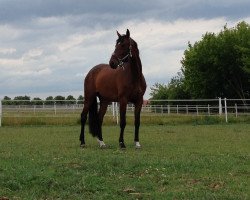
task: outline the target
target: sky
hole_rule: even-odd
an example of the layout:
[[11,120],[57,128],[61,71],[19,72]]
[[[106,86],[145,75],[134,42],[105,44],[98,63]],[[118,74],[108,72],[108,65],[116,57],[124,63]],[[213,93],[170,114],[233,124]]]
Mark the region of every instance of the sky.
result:
[[117,29],[123,35],[129,28],[131,37],[138,43],[144,74],[148,86],[144,99],[150,98],[150,88],[156,83],[167,84],[181,69],[181,60],[189,42],[193,43],[202,39],[202,35],[208,32],[218,33],[227,23],[227,27],[233,27],[243,20],[250,24],[250,0],[177,0],[173,1],[167,0],[0,0],[0,99],[6,96],[13,97],[21,95],[44,98],[48,96],[66,95],[72,95],[76,98],[83,93],[83,84],[84,78],[90,69],[99,63],[108,63],[111,55],[114,50],[117,37],[116,33]]

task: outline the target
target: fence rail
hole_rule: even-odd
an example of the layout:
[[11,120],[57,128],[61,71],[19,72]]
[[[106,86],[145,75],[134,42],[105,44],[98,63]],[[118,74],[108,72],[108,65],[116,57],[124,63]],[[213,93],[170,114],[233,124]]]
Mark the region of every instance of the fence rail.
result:
[[[164,115],[205,116],[225,116],[225,121],[228,122],[228,115],[231,115],[237,117],[241,115],[250,115],[250,99],[223,99],[220,98],[216,99],[206,99],[184,100],[150,100],[145,103],[142,108],[142,116],[159,116]],[[0,127],[2,124],[2,118],[7,117],[49,117],[53,116],[62,117],[68,116],[69,117],[73,117],[80,116],[81,111],[83,107],[82,102],[74,101],[67,101],[67,100],[56,102],[58,101],[50,101],[49,103],[45,101],[36,101],[32,100],[30,102],[26,100],[22,101],[18,100],[16,101],[12,100],[10,101],[0,101]],[[112,116],[118,123],[119,119],[119,103],[113,103],[108,106],[106,116]],[[134,110],[134,106],[132,104],[128,104],[127,109],[127,115],[133,115]]]

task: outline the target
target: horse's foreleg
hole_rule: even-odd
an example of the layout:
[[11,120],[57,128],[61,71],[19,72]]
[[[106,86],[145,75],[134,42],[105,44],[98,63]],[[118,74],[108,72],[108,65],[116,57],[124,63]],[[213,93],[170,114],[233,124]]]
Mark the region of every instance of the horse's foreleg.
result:
[[134,113],[135,117],[134,121],[135,129],[135,137],[134,135],[135,147],[137,148],[141,148],[141,146],[139,142],[139,135],[140,119],[140,115],[142,106],[143,100],[135,104],[135,109]]
[[125,148],[126,148],[124,141],[124,131],[126,124],[126,114],[127,102],[126,100],[122,100],[121,102],[120,100],[120,133],[119,142],[120,148],[124,149]]

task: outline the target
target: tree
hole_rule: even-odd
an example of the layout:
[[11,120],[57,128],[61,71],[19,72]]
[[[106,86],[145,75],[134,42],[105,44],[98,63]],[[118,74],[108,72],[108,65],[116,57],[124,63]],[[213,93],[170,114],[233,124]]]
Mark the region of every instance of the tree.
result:
[[83,104],[84,102],[84,97],[82,95],[79,95],[78,99],[77,97],[77,103],[79,104]]
[[150,99],[157,100],[168,99],[168,86],[164,84],[156,83],[150,88],[151,90],[150,95],[152,98]]
[[[181,72],[179,72],[178,71],[177,76],[173,77],[169,83],[165,85],[165,84],[156,83],[152,88],[151,86],[151,91],[150,95],[152,96],[152,99],[158,100],[177,99],[189,99],[190,97],[189,93],[188,93],[185,88],[184,81],[183,83],[184,78]],[[161,103],[162,105],[162,102]]]
[[184,78],[182,73],[178,71],[177,76],[173,77],[169,83],[168,84],[168,99],[189,99],[190,97],[189,93],[188,92],[185,87],[184,82]]
[[53,105],[54,103],[54,98],[51,96],[50,96],[46,98],[45,103],[47,105]]
[[25,95],[26,96],[20,96],[14,97],[14,101],[15,99],[14,104],[19,105],[30,105],[31,104],[30,99],[30,97]]
[[76,103],[76,99],[71,95],[70,95],[66,98],[67,102],[65,103],[70,104],[75,104]]
[[249,96],[250,87],[249,80],[250,75],[249,71],[250,43],[250,27],[246,22],[241,22],[234,28],[228,29],[225,25],[224,29],[219,34],[207,33],[203,36],[201,41],[196,42],[194,45],[188,44],[188,48],[184,53],[184,57],[181,62],[182,64],[182,72],[184,76],[184,83],[186,90],[190,93],[192,98],[214,98],[218,97],[237,98],[243,99]]
[[60,105],[65,104],[65,97],[59,95],[54,98],[54,99],[57,105],[58,104],[62,104]]
[[6,96],[4,96],[2,104],[5,105],[10,105],[14,102],[12,102],[10,97]]
[[38,98],[40,97],[37,97],[33,98],[33,99],[31,103],[34,105],[43,105],[43,103],[42,99]]

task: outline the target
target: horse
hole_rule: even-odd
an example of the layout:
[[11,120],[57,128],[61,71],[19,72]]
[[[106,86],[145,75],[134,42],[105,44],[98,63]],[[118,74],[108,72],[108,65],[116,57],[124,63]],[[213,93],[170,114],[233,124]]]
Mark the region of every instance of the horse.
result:
[[[81,121],[80,146],[85,148],[85,143],[84,130],[88,114],[89,130],[93,137],[96,137],[100,147],[105,148],[106,146],[103,140],[102,133],[102,128],[103,118],[107,110],[107,108],[110,102],[119,102],[120,120],[120,130],[119,145],[122,150],[126,148],[124,141],[124,131],[126,124],[126,109],[129,102],[134,104],[135,107],[134,112],[134,126],[135,124],[134,136],[135,148],[141,148],[139,140],[140,115],[143,102],[143,98],[146,88],[146,82],[142,72],[142,65],[137,44],[130,36],[130,32],[127,28],[126,34],[122,35],[117,31],[118,38],[116,41],[115,49],[110,59],[109,64],[101,64],[97,65],[90,70],[86,76],[84,82],[84,106],[81,115]],[[97,97],[99,98],[100,104],[100,108],[98,109]]]

